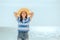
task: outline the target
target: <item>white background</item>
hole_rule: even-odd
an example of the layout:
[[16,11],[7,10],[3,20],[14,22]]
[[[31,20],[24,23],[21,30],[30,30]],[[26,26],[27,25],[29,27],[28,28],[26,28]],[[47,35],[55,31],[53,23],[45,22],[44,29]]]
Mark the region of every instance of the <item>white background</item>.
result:
[[30,26],[60,26],[60,0],[0,0],[0,26],[4,26],[15,27],[17,26],[17,22],[14,16],[14,12],[19,10],[20,8],[25,7],[29,9],[34,12],[34,16],[31,22]]

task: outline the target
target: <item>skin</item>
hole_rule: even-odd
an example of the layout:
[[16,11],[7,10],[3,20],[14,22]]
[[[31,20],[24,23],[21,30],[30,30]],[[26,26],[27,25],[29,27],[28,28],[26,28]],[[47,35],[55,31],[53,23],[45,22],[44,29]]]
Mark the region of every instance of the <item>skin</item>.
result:
[[23,19],[25,19],[26,14],[23,10],[22,15]]
[[33,12],[30,12],[28,16],[30,17],[31,20],[33,16]]
[[[31,18],[29,19],[32,19],[33,13],[34,12],[30,12],[28,16]],[[17,19],[19,16],[16,11],[15,13],[14,11],[14,15]],[[22,15],[22,17],[25,18],[26,14],[23,10]]]

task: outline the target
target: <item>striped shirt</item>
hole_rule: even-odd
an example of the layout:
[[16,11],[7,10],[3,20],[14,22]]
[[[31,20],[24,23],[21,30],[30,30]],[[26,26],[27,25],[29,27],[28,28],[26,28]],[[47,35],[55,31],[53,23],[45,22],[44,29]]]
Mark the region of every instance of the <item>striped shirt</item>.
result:
[[19,16],[17,20],[18,22],[18,30],[21,31],[29,31],[29,27],[30,17],[27,17],[27,19],[23,19],[21,23],[20,18]]

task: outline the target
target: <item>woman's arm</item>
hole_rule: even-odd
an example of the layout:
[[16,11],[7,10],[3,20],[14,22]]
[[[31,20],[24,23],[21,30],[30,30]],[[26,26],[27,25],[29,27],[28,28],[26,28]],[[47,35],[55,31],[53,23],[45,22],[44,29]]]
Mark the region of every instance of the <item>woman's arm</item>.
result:
[[31,20],[33,16],[33,12],[30,12],[29,16],[30,18]]
[[14,12],[14,15],[17,19],[19,16],[17,12]]

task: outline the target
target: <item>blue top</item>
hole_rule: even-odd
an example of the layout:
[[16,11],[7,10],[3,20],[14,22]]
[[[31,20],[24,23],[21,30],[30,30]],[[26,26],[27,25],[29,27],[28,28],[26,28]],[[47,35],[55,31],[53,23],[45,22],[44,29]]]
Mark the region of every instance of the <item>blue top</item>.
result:
[[18,30],[21,31],[29,31],[29,27],[30,17],[27,17],[27,19],[23,19],[21,23],[20,18],[20,17],[17,18],[18,24]]

